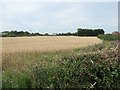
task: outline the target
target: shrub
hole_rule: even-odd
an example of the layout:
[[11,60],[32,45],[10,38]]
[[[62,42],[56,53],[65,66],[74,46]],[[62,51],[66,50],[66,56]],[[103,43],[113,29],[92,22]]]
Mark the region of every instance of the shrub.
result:
[[[120,88],[120,66],[116,57],[117,57],[117,53],[115,52],[107,52],[107,51],[103,54],[97,53],[93,55],[94,54],[85,55],[81,55],[75,56],[77,55],[72,55],[68,57],[63,57],[59,64],[60,65],[55,67],[49,68],[38,68],[40,67],[35,68],[36,71],[34,72],[35,78],[34,80],[37,80],[36,85],[40,88],[89,88],[93,86],[93,87],[98,88]],[[107,56],[109,57],[106,57]]]
[[97,36],[99,37],[97,38],[103,39],[101,40],[106,40],[111,41],[118,40],[120,37],[120,36],[116,35],[108,34],[103,35],[101,34]]

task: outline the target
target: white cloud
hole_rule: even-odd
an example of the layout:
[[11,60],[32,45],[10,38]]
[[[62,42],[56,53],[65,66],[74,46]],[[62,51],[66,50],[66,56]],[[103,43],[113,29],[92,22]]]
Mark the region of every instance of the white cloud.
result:
[[120,0],[1,0],[4,2],[118,2]]
[[25,15],[28,14],[26,15],[30,14],[34,14],[34,12],[38,10],[39,9],[40,9],[41,4],[37,5],[33,3],[7,3],[3,4],[3,14],[5,14],[7,16],[16,16]]
[[[9,29],[13,30],[14,29],[19,29],[24,30],[24,29],[42,32],[66,32],[71,31],[75,32],[77,27],[94,28],[102,28],[111,29],[107,26],[114,28],[116,28],[117,24],[116,22],[118,18],[116,17],[117,15],[117,10],[114,10],[118,6],[111,6],[111,4],[107,3],[108,4],[102,3],[63,3],[33,3],[19,2],[21,3],[15,2],[8,2],[10,3],[5,2],[2,5],[3,22],[2,20],[3,27],[3,31],[5,28],[6,30]],[[113,2],[112,4],[114,4]],[[98,8],[96,9],[94,8]],[[114,9],[112,9],[113,7]],[[99,11],[98,9],[99,8]]]

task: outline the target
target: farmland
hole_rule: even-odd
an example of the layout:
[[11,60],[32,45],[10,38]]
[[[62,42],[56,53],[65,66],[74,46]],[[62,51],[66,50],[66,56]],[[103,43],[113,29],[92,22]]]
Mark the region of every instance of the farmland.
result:
[[5,88],[42,88],[40,89],[49,88],[53,89],[58,88],[63,88],[61,89],[68,88],[116,88],[120,88],[120,64],[118,58],[119,54],[116,48],[116,47],[118,43],[117,41],[110,41],[112,42],[106,41],[102,41],[96,37],[75,37],[69,36],[70,37],[61,36],[63,37],[45,36],[41,37],[12,37],[2,38],[3,43],[2,44],[2,50],[3,48],[2,57],[2,87]]
[[2,49],[3,53],[6,52],[24,52],[28,51],[26,52],[38,51],[42,51],[57,50],[66,49],[79,48],[84,47],[95,44],[101,43],[102,41],[96,37],[85,37],[69,36],[70,37],[64,36],[37,36],[39,37],[35,36],[37,37],[15,37],[17,38],[12,37],[2,38]]

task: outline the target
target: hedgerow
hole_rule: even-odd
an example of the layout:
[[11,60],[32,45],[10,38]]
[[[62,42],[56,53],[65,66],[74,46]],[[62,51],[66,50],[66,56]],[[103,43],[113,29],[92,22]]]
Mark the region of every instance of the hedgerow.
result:
[[99,37],[98,38],[102,39],[103,40],[112,41],[119,40],[120,39],[120,35],[116,35],[108,34],[101,34],[97,36]]
[[[85,55],[71,56],[62,58],[63,62],[62,60],[59,64],[59,66],[50,68],[43,69],[38,67],[34,69],[36,70],[34,74],[35,79],[33,79],[38,81],[34,81],[38,88],[94,88],[92,87],[97,88],[120,88],[120,66],[118,60],[117,53],[113,52],[109,52],[105,55],[98,53],[94,55]],[[108,56],[106,58],[107,54]],[[110,56],[109,55],[112,55],[112,56]]]

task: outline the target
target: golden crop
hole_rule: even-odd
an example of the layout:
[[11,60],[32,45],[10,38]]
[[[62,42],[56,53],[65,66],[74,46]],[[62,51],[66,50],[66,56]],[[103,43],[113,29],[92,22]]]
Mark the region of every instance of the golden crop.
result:
[[2,37],[2,50],[3,54],[5,51],[5,53],[10,52],[23,52],[30,51],[28,52],[37,51],[42,51],[57,50],[67,49],[78,48],[84,47],[95,44],[101,43],[102,41],[96,37],[85,37],[69,36],[37,36],[33,37],[4,37],[6,38]]

